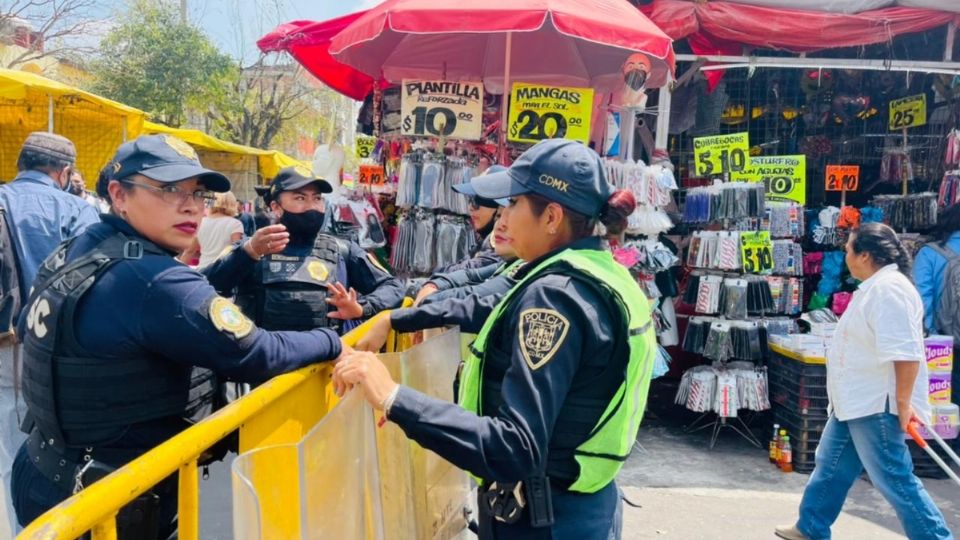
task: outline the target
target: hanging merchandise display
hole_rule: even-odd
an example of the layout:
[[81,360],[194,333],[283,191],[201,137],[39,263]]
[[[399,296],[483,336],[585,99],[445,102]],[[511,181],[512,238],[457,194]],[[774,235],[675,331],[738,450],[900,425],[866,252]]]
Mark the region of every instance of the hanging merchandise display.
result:
[[888,195],[874,197],[871,204],[882,210],[886,223],[898,231],[909,230],[913,231],[930,229],[937,224],[938,208],[938,193],[929,192],[904,196]]
[[711,186],[694,188],[687,191],[683,212],[683,222],[694,224],[701,224],[726,220],[732,220],[764,217],[765,205],[765,185],[736,182],[732,183],[715,184]]

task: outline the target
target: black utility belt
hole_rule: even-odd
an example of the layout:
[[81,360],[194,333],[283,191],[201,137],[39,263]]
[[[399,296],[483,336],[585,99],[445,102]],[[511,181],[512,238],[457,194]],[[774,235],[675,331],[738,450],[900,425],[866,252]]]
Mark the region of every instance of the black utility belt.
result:
[[56,448],[50,440],[46,440],[39,429],[33,428],[27,440],[28,454],[33,464],[45,477],[67,493],[76,493],[84,487],[110,473],[118,466],[136,458],[142,452],[131,449],[68,448],[64,449]]
[[530,526],[535,527],[548,527],[553,525],[554,521],[551,490],[549,478],[545,476],[530,477],[523,481],[514,483],[494,482],[482,485],[479,489],[481,494],[480,499],[480,511],[494,520],[509,524],[518,522],[525,512],[529,514]]

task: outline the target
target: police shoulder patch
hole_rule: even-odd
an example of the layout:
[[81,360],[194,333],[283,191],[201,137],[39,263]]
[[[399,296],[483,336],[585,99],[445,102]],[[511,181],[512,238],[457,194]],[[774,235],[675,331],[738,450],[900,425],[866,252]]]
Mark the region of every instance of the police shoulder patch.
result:
[[326,282],[330,272],[329,268],[321,261],[310,261],[307,265],[308,274],[315,280],[319,282]]
[[228,299],[218,296],[211,301],[209,311],[209,316],[212,322],[217,329],[223,332],[231,333],[238,339],[242,338],[250,334],[254,327],[252,321],[244,315],[238,307]]
[[551,360],[564,342],[570,325],[568,319],[555,310],[549,309],[528,309],[521,312],[519,326],[519,340],[523,357],[530,369],[537,370]]

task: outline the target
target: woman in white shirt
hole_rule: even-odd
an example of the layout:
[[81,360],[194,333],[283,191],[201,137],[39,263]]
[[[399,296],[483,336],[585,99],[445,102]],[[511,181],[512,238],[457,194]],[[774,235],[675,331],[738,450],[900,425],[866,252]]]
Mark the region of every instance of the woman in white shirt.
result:
[[829,539],[831,526],[841,510],[848,491],[865,468],[876,487],[895,509],[909,539],[953,539],[943,516],[913,472],[912,461],[904,437],[905,429],[914,416],[929,423],[928,381],[923,340],[923,304],[910,279],[910,257],[891,228],[882,224],[870,223],[853,232],[846,246],[846,263],[852,276],[862,282],[840,320],[827,359],[827,388],[831,412],[816,452],[815,468],[806,487],[800,507],[799,521],[793,526],[776,528],[776,535],[789,540]]
[[235,196],[230,192],[217,194],[208,216],[203,219],[197,232],[197,237],[200,247],[200,260],[198,268],[203,268],[215,261],[227,248],[243,238],[243,225],[236,217],[239,205]]

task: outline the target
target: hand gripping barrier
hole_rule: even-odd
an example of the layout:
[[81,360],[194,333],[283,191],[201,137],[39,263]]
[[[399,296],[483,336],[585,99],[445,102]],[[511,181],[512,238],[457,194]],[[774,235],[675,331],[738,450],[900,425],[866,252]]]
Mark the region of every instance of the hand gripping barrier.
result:
[[[261,536],[267,538],[320,537],[310,535],[309,512],[301,511],[322,496],[345,493],[346,487],[313,479],[325,470],[316,468],[336,462],[316,453],[330,450],[329,446],[312,447],[305,438],[327,414],[338,403],[329,380],[333,368],[325,364],[318,364],[274,378],[248,394],[51,509],[25,528],[17,539],[74,539],[90,531],[93,540],[116,540],[116,517],[118,510],[173,473],[179,473],[178,527],[180,540],[193,540],[199,538],[199,492],[198,457],[227,435],[239,429],[241,455],[271,448],[280,463],[293,462],[300,442],[305,456],[318,459],[303,462],[306,469],[281,466],[270,469],[271,486],[259,481],[256,471],[246,476],[258,481],[246,485],[271,491],[256,491],[245,494],[235,479],[234,515],[263,517],[268,525],[271,519],[284,523],[293,536]],[[405,452],[411,456],[412,471],[392,466],[386,449],[376,454],[380,470],[365,471],[371,475],[381,474],[381,485],[363,494],[367,510],[379,505],[387,518],[379,522],[391,524],[386,538],[430,538],[417,533],[405,536],[413,528],[394,527],[391,515],[409,516],[418,509],[427,509],[428,497],[440,494],[441,489],[428,490],[428,474],[451,468],[446,462],[408,442],[397,427],[389,423],[374,433],[378,440],[393,437],[398,462],[405,465]],[[362,426],[372,416],[360,399],[347,399],[343,413],[333,417],[324,429],[336,431],[335,422],[349,423],[336,437],[361,438],[370,430]],[[413,336],[391,334],[386,349],[390,351],[410,349]],[[247,458],[235,468],[235,475],[257,469],[266,459]],[[354,345],[370,327],[369,321],[343,337],[346,344]],[[398,380],[403,380],[398,355],[384,355]],[[461,500],[445,499],[444,515],[458,514]],[[458,351],[443,361],[450,373],[457,368]],[[236,538],[257,538],[252,531],[236,529]],[[300,495],[300,478],[311,479],[310,488]],[[370,533],[352,538],[379,538],[372,524]],[[274,504],[265,508],[258,504],[266,499]],[[426,526],[412,519],[413,527]],[[453,469],[452,477],[465,474]],[[376,516],[371,514],[370,523],[377,523]],[[424,495],[415,501],[414,494]],[[452,374],[444,384],[450,385]],[[364,480],[372,482],[376,475]]]

